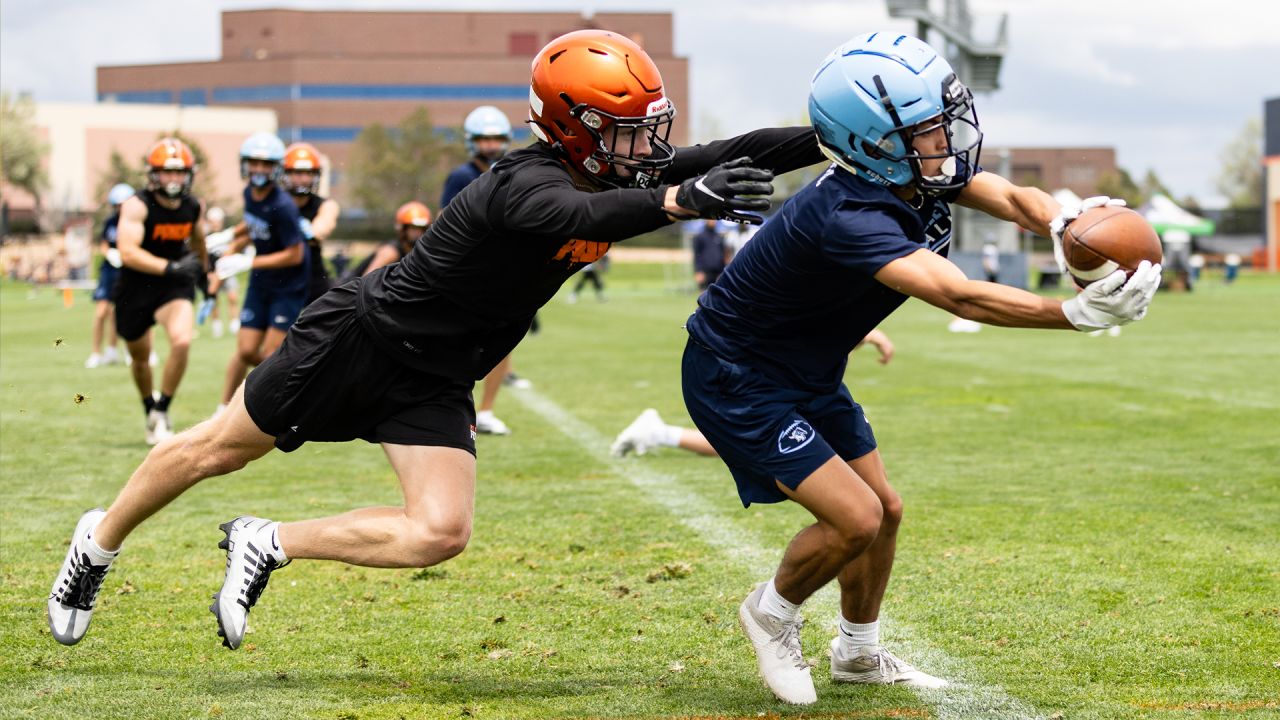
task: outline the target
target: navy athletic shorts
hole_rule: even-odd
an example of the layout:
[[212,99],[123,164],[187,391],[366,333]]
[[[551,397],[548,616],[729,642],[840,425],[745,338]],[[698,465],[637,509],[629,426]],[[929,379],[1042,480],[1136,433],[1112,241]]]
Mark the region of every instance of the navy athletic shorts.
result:
[[104,261],[101,265],[99,272],[98,283],[92,295],[93,301],[113,301],[115,285],[119,276],[119,269]]
[[250,417],[263,432],[275,436],[275,447],[288,453],[308,441],[339,442],[357,439],[394,444],[453,447],[475,454],[475,413],[472,395],[473,382],[431,375],[402,364],[383,350],[361,325],[356,307],[359,280],[333,289],[309,306],[286,336],[280,348],[249,374],[244,389],[244,401]]
[[795,490],[801,482],[836,455],[847,461],[864,456],[877,448],[871,427],[862,410],[842,384],[836,392],[822,394],[786,387],[755,368],[725,361],[691,338],[686,346],[682,366],[682,384],[685,403],[693,421],[730,469],[743,504],[780,502],[787,499],[775,481]]
[[286,331],[294,324],[306,303],[307,287],[288,291],[260,287],[260,283],[250,282],[242,307],[240,315],[241,327],[264,330],[271,327]]

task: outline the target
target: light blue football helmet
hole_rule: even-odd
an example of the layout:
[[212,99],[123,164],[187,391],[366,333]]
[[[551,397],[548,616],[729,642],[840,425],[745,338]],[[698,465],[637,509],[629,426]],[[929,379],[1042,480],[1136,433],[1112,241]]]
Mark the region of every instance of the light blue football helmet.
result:
[[[242,179],[248,179],[252,186],[261,187],[279,180],[283,172],[282,163],[286,150],[284,144],[275,134],[267,132],[258,132],[249,136],[242,144],[240,150],[240,169]],[[250,159],[263,160],[273,163],[273,167],[271,173],[249,173],[248,163]]]
[[495,157],[485,157],[489,162],[493,162],[502,157],[508,149],[511,132],[511,125],[507,116],[499,109],[490,105],[484,105],[476,108],[469,113],[465,119],[463,124],[465,146],[468,153],[474,156],[479,155],[475,145],[475,140],[480,137],[500,137],[506,139],[499,153],[494,153]]
[[[913,183],[923,192],[934,195],[966,185],[979,161],[982,138],[970,90],[960,82],[949,63],[924,41],[899,33],[877,32],[860,35],[835,49],[822,63],[812,79],[808,110],[821,149],[834,163],[865,179],[884,186],[905,186]],[[947,132],[947,152],[922,156],[912,145],[913,137],[935,130],[941,125]],[[919,160],[944,158],[939,175],[923,176]]]
[[109,205],[117,207],[123,204],[127,199],[135,194],[134,188],[126,183],[119,183],[110,188],[107,198]]

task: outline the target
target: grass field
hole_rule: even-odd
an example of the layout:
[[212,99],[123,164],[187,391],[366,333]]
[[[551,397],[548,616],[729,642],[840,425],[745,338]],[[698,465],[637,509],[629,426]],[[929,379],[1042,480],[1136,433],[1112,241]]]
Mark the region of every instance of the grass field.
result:
[[[69,311],[51,290],[29,299],[25,286],[0,289],[0,638],[0,718],[349,718],[748,717],[802,714],[775,702],[757,678],[748,645],[736,627],[736,606],[755,581],[765,578],[806,514],[791,506],[741,507],[721,463],[672,450],[613,462],[606,443],[643,408],[656,406],[670,422],[687,423],[678,387],[681,326],[694,298],[666,290],[661,266],[614,265],[608,303],[554,301],[543,313],[544,330],[517,351],[517,368],[536,383],[534,391],[506,390],[497,408],[515,434],[481,440],[476,522],[468,552],[436,569],[393,571],[301,562],[277,573],[252,618],[253,631],[240,651],[221,649],[207,605],[223,574],[217,523],[245,512],[288,521],[399,501],[396,483],[378,448],[367,444],[309,445],[289,456],[275,453],[234,476],[206,481],[134,533],[107,581],[89,636],[75,648],[60,647],[47,633],[43,605],[75,521],[85,508],[107,504],[145,453],[139,403],[123,366],[86,371],[90,306],[83,294]],[[976,335],[948,334],[945,315],[913,300],[886,324],[899,355],[883,369],[868,351],[854,354],[847,382],[873,421],[892,480],[906,501],[898,562],[885,607],[885,637],[905,659],[957,682],[944,692],[831,685],[825,655],[835,611],[834,594],[822,593],[806,606],[805,651],[815,660],[819,702],[805,717],[1280,718],[1280,278],[1247,277],[1230,288],[1211,278],[1193,294],[1158,296],[1148,319],[1115,338],[989,328]],[[190,370],[172,413],[181,428],[213,410],[232,340],[197,339]]]

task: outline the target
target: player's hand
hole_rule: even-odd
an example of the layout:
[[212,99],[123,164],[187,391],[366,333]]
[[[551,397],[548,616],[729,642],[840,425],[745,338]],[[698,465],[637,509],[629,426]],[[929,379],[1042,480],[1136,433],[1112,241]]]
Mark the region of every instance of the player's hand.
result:
[[116,248],[111,248],[107,250],[105,257],[106,261],[114,268],[121,268],[123,265],[122,257],[120,251]]
[[235,232],[235,228],[228,228],[217,232],[209,234],[205,236],[205,244],[207,252],[212,253],[220,250],[226,247],[234,240]]
[[224,280],[252,268],[252,264],[255,254],[252,248],[247,248],[244,253],[236,253],[223,256],[216,262],[215,271],[219,278]]
[[1107,196],[1095,196],[1082,200],[1080,204],[1070,206],[1064,205],[1057,216],[1050,223],[1050,234],[1056,263],[1061,273],[1067,273],[1066,259],[1062,249],[1062,236],[1066,226],[1086,211],[1095,208],[1105,206],[1126,206],[1126,201],[1122,199],[1114,199]]
[[765,211],[771,206],[768,197],[744,197],[749,196],[768,196],[773,192],[772,171],[751,167],[751,158],[743,157],[714,167],[704,175],[686,180],[679,186],[675,199],[677,205],[705,219],[722,219],[751,224],[762,224],[762,216],[743,211]]
[[188,254],[179,259],[169,261],[164,270],[165,277],[194,283],[198,282],[198,278],[204,274],[201,259],[193,254]]
[[1124,270],[1118,270],[1105,278],[1091,284],[1074,297],[1064,302],[1062,308],[1067,319],[1077,330],[1089,332],[1126,324],[1143,318],[1161,282],[1161,265],[1143,260],[1126,283]]

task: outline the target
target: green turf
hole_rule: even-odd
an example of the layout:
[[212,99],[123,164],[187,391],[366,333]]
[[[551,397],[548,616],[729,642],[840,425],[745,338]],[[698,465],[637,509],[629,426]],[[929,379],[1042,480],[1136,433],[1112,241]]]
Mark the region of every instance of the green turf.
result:
[[[0,717],[525,718],[797,715],[763,690],[734,618],[738,601],[759,577],[742,558],[699,535],[628,480],[628,473],[655,473],[687,488],[708,521],[776,554],[806,518],[788,505],[742,509],[721,463],[670,450],[614,464],[592,453],[508,389],[497,407],[515,434],[482,440],[474,538],[466,554],[427,572],[376,570],[299,562],[272,578],[241,651],[221,649],[207,605],[222,576],[216,524],[245,511],[287,521],[398,501],[397,485],[378,449],[367,444],[309,445],[289,457],[275,453],[238,474],[199,485],[135,533],[108,579],[89,636],[73,649],[54,643],[44,624],[44,599],[79,512],[108,502],[143,456],[142,413],[124,367],[85,371],[90,307],[82,294],[69,312],[55,293],[6,284],[0,291],[0,584]],[[867,351],[853,355],[847,381],[874,424],[892,480],[906,501],[897,568],[886,603],[886,636],[941,654],[963,667],[971,693],[995,687],[1044,718],[1280,717],[1280,279],[1249,276],[1229,287],[1212,277],[1193,294],[1158,296],[1149,318],[1114,338],[989,328],[976,335],[948,334],[945,314],[911,301],[886,324],[899,355],[883,369]],[[609,438],[649,405],[686,424],[678,383],[683,321],[694,298],[665,289],[672,274],[661,266],[613,266],[607,303],[554,301],[542,315],[545,330],[519,348],[516,365],[543,396]],[[963,705],[936,704],[902,688],[835,688],[826,678],[825,644],[830,634],[830,601],[814,603],[803,641],[815,662],[820,704],[803,711],[808,717],[965,717]],[[195,342],[192,365],[172,413],[181,427],[213,410],[232,341],[204,337]]]

